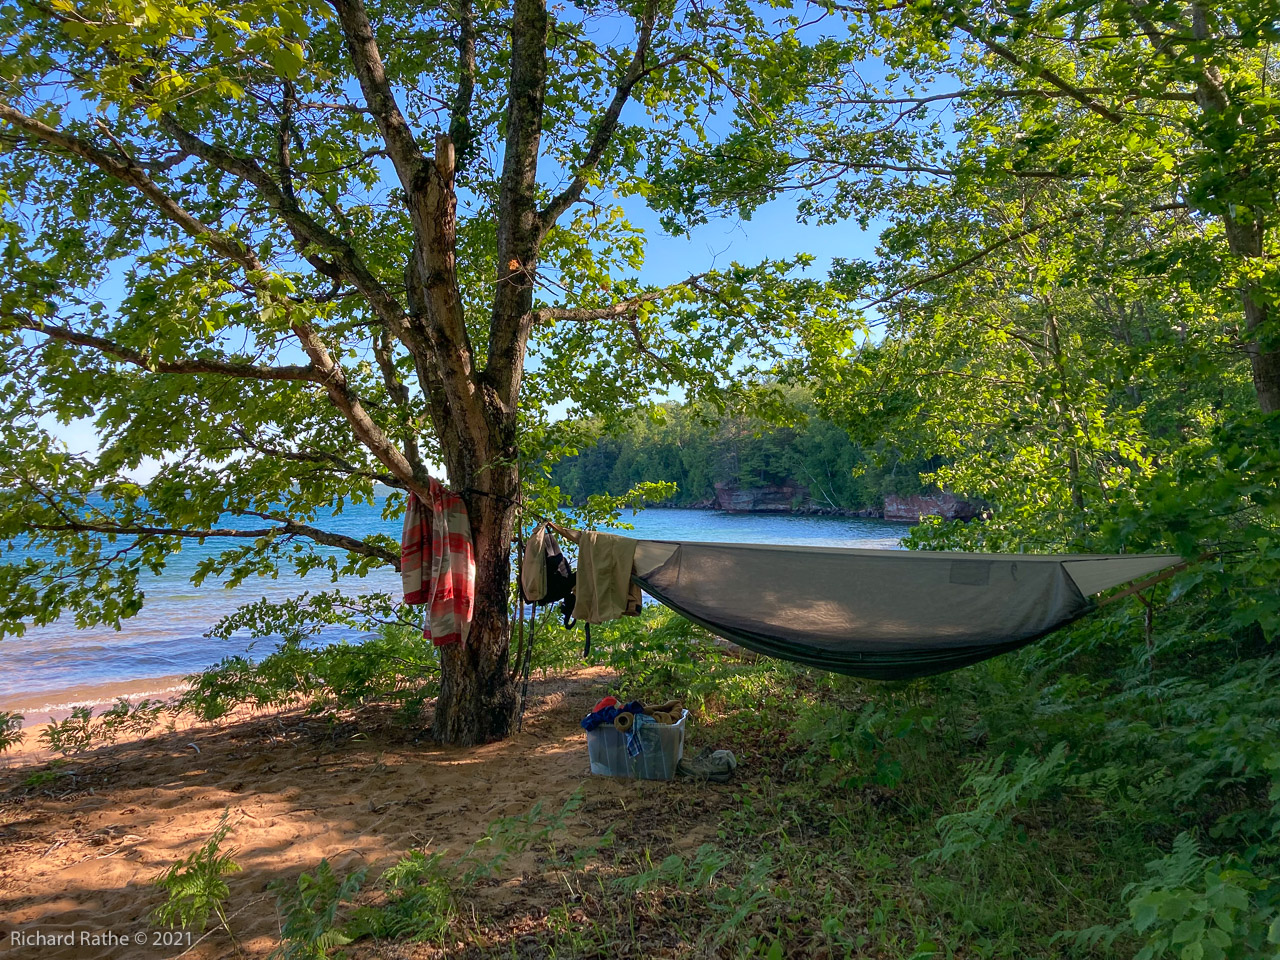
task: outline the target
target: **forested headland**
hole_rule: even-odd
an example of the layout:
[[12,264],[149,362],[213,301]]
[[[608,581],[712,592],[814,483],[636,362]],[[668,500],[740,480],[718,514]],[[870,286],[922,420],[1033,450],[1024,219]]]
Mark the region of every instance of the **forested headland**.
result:
[[920,458],[905,460],[893,449],[866,449],[854,441],[847,430],[820,416],[808,394],[795,388],[779,393],[784,405],[774,418],[718,411],[707,404],[666,403],[633,414],[609,430],[598,421],[587,423],[576,453],[555,463],[550,479],[576,504],[593,495],[622,496],[641,483],[674,483],[674,494],[657,502],[669,506],[708,507],[717,505],[717,489],[748,492],[771,487],[769,508],[818,513],[877,513],[882,509],[885,493],[911,495],[927,489],[919,475],[936,465]]

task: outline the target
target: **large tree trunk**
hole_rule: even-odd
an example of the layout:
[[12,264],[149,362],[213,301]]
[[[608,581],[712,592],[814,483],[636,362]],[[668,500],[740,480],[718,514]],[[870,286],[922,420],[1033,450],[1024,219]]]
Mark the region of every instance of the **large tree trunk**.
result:
[[545,0],[515,0],[505,150],[496,229],[498,281],[494,294],[485,369],[475,376],[460,295],[456,295],[453,162],[441,163],[442,148],[438,148],[436,165],[449,187],[441,197],[445,225],[435,258],[425,245],[421,276],[429,296],[433,259],[446,268],[452,297],[435,308],[437,315],[451,311],[456,315],[457,344],[467,344],[465,363],[450,371],[450,358],[442,356],[442,380],[463,386],[434,411],[452,484],[468,505],[476,554],[476,609],[466,647],[442,651],[442,682],[433,731],[438,741],[468,746],[502,739],[511,734],[517,707],[516,688],[508,669],[509,648],[510,544],[520,492],[516,432],[518,406],[541,236],[546,224],[538,209],[537,171],[547,68],[548,17]]
[[1280,351],[1265,350],[1257,344],[1251,344],[1248,348],[1252,365],[1253,379],[1260,406],[1264,413],[1273,413],[1280,412]]
[[[352,60],[403,187],[414,234],[414,249],[406,270],[407,316],[392,316],[392,329],[412,355],[453,492],[467,505],[476,560],[475,607],[467,643],[441,649],[442,678],[432,734],[441,742],[467,746],[499,740],[511,734],[517,706],[514,682],[509,673],[510,543],[520,494],[516,424],[525,351],[530,330],[540,239],[551,222],[539,212],[537,175],[547,64],[548,16],[544,0],[515,0],[503,168],[496,223],[497,273],[486,350],[477,352],[457,275],[456,197],[457,151],[448,134],[437,134],[434,158],[426,158],[395,101],[362,0],[334,0]],[[474,75],[474,38],[469,5],[461,6],[459,46],[463,69],[450,129],[466,130]],[[426,477],[401,472],[409,489],[421,494]],[[463,163],[469,141],[463,140]]]
[[517,708],[517,691],[509,665],[511,564],[510,553],[519,488],[518,472],[512,459],[504,466],[487,468],[481,476],[467,476],[450,467],[450,478],[454,489],[467,503],[476,558],[475,609],[467,644],[441,647],[441,684],[431,733],[438,742],[470,746],[502,740],[513,732]]
[[[1280,412],[1280,350],[1268,349],[1264,346],[1267,323],[1274,311],[1266,293],[1258,283],[1246,282],[1241,290],[1241,295],[1245,324],[1243,347],[1250,358],[1252,377],[1260,407],[1264,413]],[[1230,216],[1224,216],[1223,221],[1230,251],[1246,260],[1264,256],[1264,227],[1255,217],[1243,222]]]

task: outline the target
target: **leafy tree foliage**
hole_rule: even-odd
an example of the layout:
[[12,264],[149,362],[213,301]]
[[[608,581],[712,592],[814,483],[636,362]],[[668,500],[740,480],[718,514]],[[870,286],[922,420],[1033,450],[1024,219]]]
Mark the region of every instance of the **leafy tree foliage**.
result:
[[[437,463],[467,504],[477,551],[477,607],[468,646],[444,649],[434,732],[446,742],[475,743],[505,736],[517,704],[508,668],[508,548],[521,495],[520,469],[547,449],[546,407],[567,400],[574,411],[607,412],[646,399],[655,384],[681,386],[691,398],[719,395],[728,373],[771,362],[783,332],[820,313],[830,292],[817,280],[795,281],[790,260],[706,269],[661,288],[638,281],[645,246],[620,199],[669,208],[655,183],[685,152],[713,142],[732,116],[802,95],[805,78],[753,80],[778,49],[803,49],[792,23],[773,24],[750,5],[576,4],[550,12],[543,0],[499,4],[265,0],[175,5],[127,0],[17,0],[2,6],[0,108],[3,178],[0,390],[8,415],[0,431],[0,535],[27,548],[0,571],[5,631],[71,614],[80,624],[119,623],[140,609],[145,583],[187,539],[225,538],[230,547],[200,575],[237,578],[319,568],[352,576],[399,562],[395,543],[333,534],[324,520],[349,502],[370,502],[375,485],[422,497]],[[102,449],[84,457],[60,448],[52,425],[80,418],[96,425]],[[129,479],[148,457],[162,464],[152,482]]]
[[[877,216],[887,223],[875,260],[838,263],[832,282],[884,329],[883,338],[852,352],[815,338],[797,374],[818,383],[818,409],[861,437],[946,458],[933,479],[993,505],[986,523],[921,525],[910,538],[913,546],[1001,550],[1176,550],[1194,562],[1189,570],[1016,660],[1018,669],[982,698],[981,723],[1002,753],[970,771],[968,807],[939,823],[948,857],[1001,838],[1012,813],[1060,792],[1125,796],[1171,851],[1148,864],[1149,878],[1127,891],[1128,922],[1079,932],[1082,947],[1135,937],[1142,956],[1272,956],[1280,940],[1274,901],[1280,885],[1273,683],[1280,630],[1280,433],[1274,281],[1275,157],[1264,145],[1276,122],[1272,97],[1276,11],[1266,4],[916,4],[887,12],[832,8],[865,28],[866,47],[883,53],[886,75],[790,112],[795,144],[761,154],[752,174],[773,190],[807,184],[814,217]],[[727,195],[704,195],[700,202],[738,202]]]
[[[1045,263],[1036,278],[1041,289],[1160,275],[1186,287],[1211,314],[1220,316],[1219,339],[1246,357],[1258,403],[1264,412],[1280,411],[1280,336],[1275,319],[1274,236],[1277,160],[1269,145],[1280,121],[1272,93],[1280,8],[1274,3],[1017,3],[947,0],[899,5],[826,5],[832,17],[850,25],[850,42],[828,44],[826,62],[808,59],[803,68],[833,70],[837,77],[810,97],[785,104],[769,120],[777,136],[760,141],[750,125],[689,161],[703,175],[670,182],[690,216],[725,206],[747,209],[782,190],[803,189],[805,209],[819,219],[873,218],[891,209],[901,214],[884,237],[887,248],[900,255],[900,270],[868,272],[863,265],[847,265],[881,315],[892,315],[907,298],[959,273],[982,277],[990,255],[1015,247],[1106,231],[1106,257]],[[850,62],[880,60],[884,72],[841,70]],[[1188,228],[1175,230],[1163,214],[1172,214]]]

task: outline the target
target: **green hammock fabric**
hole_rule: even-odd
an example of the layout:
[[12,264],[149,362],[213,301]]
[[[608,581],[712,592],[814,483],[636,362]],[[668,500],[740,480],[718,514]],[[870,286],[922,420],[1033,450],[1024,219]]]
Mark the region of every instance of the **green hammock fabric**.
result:
[[1097,606],[1088,596],[1183,562],[1180,557],[1165,555],[1009,555],[638,540],[633,580],[658,601],[714,633],[754,651],[848,675],[877,679],[907,679],[950,671],[1019,648],[1089,613]]

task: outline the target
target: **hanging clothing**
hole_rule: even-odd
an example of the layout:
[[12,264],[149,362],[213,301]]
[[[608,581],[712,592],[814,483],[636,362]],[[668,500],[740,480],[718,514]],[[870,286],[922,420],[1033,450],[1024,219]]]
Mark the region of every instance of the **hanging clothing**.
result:
[[520,572],[520,586],[524,599],[535,604],[541,602],[547,590],[546,563],[549,546],[554,543],[554,539],[545,522],[538,524],[525,543]]
[[588,623],[600,623],[624,616],[637,616],[641,608],[642,592],[640,586],[632,583],[632,578],[637,540],[598,531],[577,532],[578,556],[577,582],[574,592],[576,598],[573,613],[575,619]]
[[463,501],[432,477],[429,481],[430,506],[423,504],[416,495],[410,493],[402,533],[401,575],[405,604],[428,606],[428,616],[424,634],[437,646],[466,643],[474,610],[475,588],[475,562],[468,515]]
[[714,634],[756,652],[844,674],[873,679],[908,679],[946,672],[1017,649],[1097,609],[1090,596],[1139,578],[1179,567],[1185,562],[1178,555],[1072,555],[984,554],[630,539],[610,534],[581,532],[555,526],[555,531],[580,545],[576,617],[597,624],[637,609],[640,590]]
[[561,551],[548,523],[544,521],[538,525],[526,542],[520,572],[522,595],[526,601],[534,604],[547,605],[571,598],[576,580],[575,575]]

